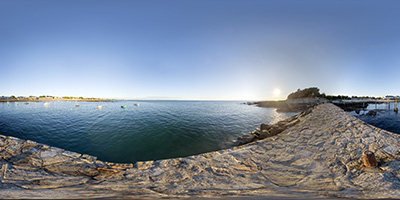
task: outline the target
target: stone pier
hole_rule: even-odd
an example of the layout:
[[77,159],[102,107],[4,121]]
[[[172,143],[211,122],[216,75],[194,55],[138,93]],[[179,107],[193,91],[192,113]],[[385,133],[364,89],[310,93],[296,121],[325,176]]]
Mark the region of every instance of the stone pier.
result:
[[[140,198],[183,198],[187,197],[262,198],[266,197],[283,198],[322,198],[326,197],[371,198],[400,198],[400,136],[365,123],[332,104],[323,104],[314,108],[309,114],[299,117],[297,123],[277,135],[238,147],[181,158],[122,164],[102,162],[89,155],[76,153],[30,141],[7,136],[0,136],[0,198]],[[363,152],[372,152],[376,159],[377,167],[363,166]]]

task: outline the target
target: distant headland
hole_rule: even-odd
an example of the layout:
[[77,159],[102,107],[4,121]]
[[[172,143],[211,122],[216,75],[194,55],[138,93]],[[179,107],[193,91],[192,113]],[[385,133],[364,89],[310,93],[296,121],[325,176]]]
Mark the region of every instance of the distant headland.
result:
[[13,95],[11,96],[1,96],[0,98],[0,102],[25,102],[29,101],[30,102],[49,101],[78,101],[91,102],[110,101],[114,101],[118,99],[95,98],[73,97],[73,96],[68,97],[68,96],[59,97],[47,95],[37,96],[28,96],[30,97],[23,96],[19,96],[17,97]]
[[359,111],[360,109],[364,109],[371,103],[381,103],[400,100],[400,96],[388,95],[384,97],[357,96],[335,95],[327,95],[324,93],[320,93],[319,88],[315,87],[309,87],[311,88],[300,89],[288,95],[287,100],[273,101],[262,101],[250,102],[244,103],[250,105],[256,105],[260,107],[268,107],[277,108],[277,111],[282,112],[299,112],[304,111],[310,108],[320,104],[329,102],[334,104],[338,106],[346,111]]

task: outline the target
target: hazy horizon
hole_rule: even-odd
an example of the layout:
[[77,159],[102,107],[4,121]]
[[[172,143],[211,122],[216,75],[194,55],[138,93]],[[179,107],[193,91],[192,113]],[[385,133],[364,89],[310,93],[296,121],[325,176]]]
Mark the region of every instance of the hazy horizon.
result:
[[66,1],[36,0],[16,0],[12,1],[0,1],[0,95],[30,96],[49,95],[123,99],[172,100],[269,100],[286,99],[287,95],[299,89],[317,87],[326,94],[338,95],[373,96],[398,95],[400,67],[400,26],[396,21],[400,16],[398,9],[400,2],[395,0],[377,1],[368,0],[362,1],[309,0],[299,1],[258,0],[248,1],[241,0],[197,1],[172,0],[168,1],[151,0],[147,1],[73,0]]

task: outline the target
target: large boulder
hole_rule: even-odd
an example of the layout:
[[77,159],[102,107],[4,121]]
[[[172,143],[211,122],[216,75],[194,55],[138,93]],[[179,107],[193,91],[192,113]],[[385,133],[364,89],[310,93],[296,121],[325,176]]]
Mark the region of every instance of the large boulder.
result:
[[376,116],[377,112],[373,110],[370,111],[365,115],[370,116]]

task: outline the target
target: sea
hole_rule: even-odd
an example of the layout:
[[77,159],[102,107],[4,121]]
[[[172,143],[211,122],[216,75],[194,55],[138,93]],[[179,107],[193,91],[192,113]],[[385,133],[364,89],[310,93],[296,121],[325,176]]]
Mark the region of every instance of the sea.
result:
[[96,156],[99,160],[120,163],[134,163],[138,161],[154,160],[188,156],[231,147],[236,138],[259,127],[261,123],[272,124],[298,113],[278,113],[275,108],[265,108],[243,104],[238,101],[134,101],[91,102],[56,101],[44,102],[0,102],[0,134],[29,140],[75,152]]
[[[357,117],[365,122],[375,126],[395,133],[400,134],[400,113],[393,112],[396,105],[397,104],[393,102],[391,103],[373,104],[369,104],[367,108],[363,111],[362,111],[358,114],[353,111],[349,113]],[[376,115],[368,115],[366,114],[370,111],[376,111]],[[400,103],[397,105],[400,106]]]

